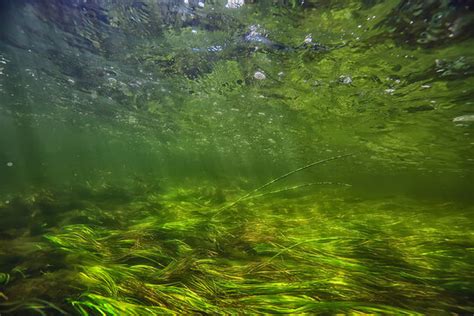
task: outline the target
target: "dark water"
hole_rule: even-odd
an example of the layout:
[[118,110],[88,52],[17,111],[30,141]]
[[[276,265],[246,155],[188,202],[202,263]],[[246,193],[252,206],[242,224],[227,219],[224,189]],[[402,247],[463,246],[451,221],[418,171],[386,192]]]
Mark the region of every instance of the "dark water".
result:
[[[474,236],[472,230],[474,213],[474,89],[474,8],[470,1],[255,1],[246,3],[218,1],[4,0],[0,4],[0,314],[64,314],[103,315],[307,313],[312,314],[474,314]],[[292,173],[311,163],[346,154],[351,154]]]

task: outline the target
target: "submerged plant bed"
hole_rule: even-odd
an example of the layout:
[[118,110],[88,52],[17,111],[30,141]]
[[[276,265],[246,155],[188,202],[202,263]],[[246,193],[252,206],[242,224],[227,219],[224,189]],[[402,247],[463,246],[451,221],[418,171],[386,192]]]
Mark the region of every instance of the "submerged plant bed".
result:
[[[33,226],[35,218],[28,218],[15,229],[3,229],[0,244],[0,314],[45,314],[118,315],[298,313],[397,314],[472,313],[474,309],[471,299],[474,293],[474,243],[469,217],[472,207],[411,199],[401,196],[379,199],[355,199],[348,189],[339,187],[312,188],[301,195],[285,192],[242,201],[232,207],[219,211],[219,203],[212,202],[223,198],[232,201],[239,192],[195,187],[191,189],[182,187],[156,193],[147,192],[116,203],[110,195],[110,208],[91,199],[76,201],[60,211],[36,215],[50,225],[39,230]],[[35,198],[17,197],[16,205],[37,209],[38,193]],[[50,193],[50,206],[64,205],[65,195],[59,201]],[[9,205],[2,205],[1,214],[8,214]]]

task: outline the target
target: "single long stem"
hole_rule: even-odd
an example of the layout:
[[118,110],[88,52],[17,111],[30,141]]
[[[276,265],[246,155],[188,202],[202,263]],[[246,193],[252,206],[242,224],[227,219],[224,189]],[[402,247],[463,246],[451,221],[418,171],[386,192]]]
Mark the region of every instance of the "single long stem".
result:
[[296,173],[317,165],[334,160],[343,158],[349,156],[354,155],[352,153],[336,156],[335,156],[314,162],[294,170],[284,174],[272,180],[253,190],[231,203],[220,208],[214,216],[227,209],[235,205],[241,201],[248,198],[258,192],[271,185],[292,175]]
[[250,196],[240,201],[252,199],[272,194],[275,194],[294,190],[310,186],[319,185],[338,185],[350,187],[352,185],[346,184],[348,183],[330,182],[314,182],[310,183],[307,183],[283,188],[278,190],[267,192],[262,193]]

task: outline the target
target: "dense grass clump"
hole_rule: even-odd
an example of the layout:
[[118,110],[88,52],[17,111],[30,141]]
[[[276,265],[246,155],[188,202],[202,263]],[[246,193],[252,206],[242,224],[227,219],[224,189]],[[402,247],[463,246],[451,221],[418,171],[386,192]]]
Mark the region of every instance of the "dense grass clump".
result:
[[[4,313],[107,315],[149,315],[207,313],[221,314],[264,313],[428,314],[449,312],[466,313],[474,311],[470,298],[473,293],[474,240],[470,231],[470,207],[414,200],[399,196],[382,199],[357,200],[345,186],[315,187],[298,196],[291,190],[244,200],[224,210],[215,203],[215,194],[224,195],[229,202],[242,195],[237,190],[220,192],[194,186],[190,188],[181,187],[158,193],[145,193],[125,202],[111,203],[109,209],[92,201],[82,201],[87,208],[73,208],[44,216],[44,223],[54,223],[42,228],[41,234],[31,222],[23,227],[3,231],[1,244],[0,310]],[[35,208],[40,195],[22,200],[25,207]],[[50,203],[55,203],[51,192]]]

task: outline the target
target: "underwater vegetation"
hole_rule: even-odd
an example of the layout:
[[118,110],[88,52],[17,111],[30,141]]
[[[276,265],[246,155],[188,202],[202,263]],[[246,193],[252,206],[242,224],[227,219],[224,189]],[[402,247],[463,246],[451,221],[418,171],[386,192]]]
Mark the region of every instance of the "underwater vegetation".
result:
[[[474,242],[469,217],[473,210],[472,206],[421,201],[399,196],[380,199],[361,199],[346,192],[348,188],[326,182],[320,188],[294,193],[304,185],[261,193],[264,188],[306,168],[302,167],[272,180],[249,194],[239,190],[223,191],[211,185],[170,188],[151,192],[127,194],[125,189],[83,189],[74,197],[75,203],[69,203],[57,192],[42,191],[25,198],[18,197],[0,207],[6,221],[19,215],[11,210],[22,207],[30,210],[23,227],[2,224],[1,261],[1,312],[7,313],[103,315],[222,314],[288,313],[347,314],[407,314],[472,313]],[[44,233],[38,233],[35,222],[42,216]],[[348,156],[344,155],[322,160],[307,167]],[[104,196],[108,197],[107,207],[103,204]]]
[[455,0],[277,0],[273,1],[177,0],[0,0],[0,315],[241,315],[282,314],[342,315],[474,315],[474,110],[474,8],[470,1]]

